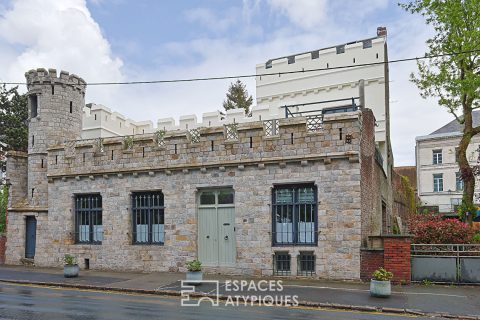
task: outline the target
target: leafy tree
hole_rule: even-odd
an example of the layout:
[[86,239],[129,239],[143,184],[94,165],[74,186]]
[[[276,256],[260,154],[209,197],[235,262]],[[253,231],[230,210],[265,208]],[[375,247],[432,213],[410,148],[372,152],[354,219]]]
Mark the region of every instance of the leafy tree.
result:
[[226,110],[241,108],[245,109],[245,115],[251,116],[251,107],[253,100],[252,95],[249,96],[245,85],[241,81],[237,79],[236,81],[231,83],[228,90],[227,95],[226,93],[227,99],[223,103],[223,108]]
[[480,126],[473,127],[472,116],[472,111],[480,107],[480,0],[416,0],[399,4],[403,9],[413,14],[419,14],[424,17],[427,24],[432,26],[434,30],[434,36],[426,41],[428,49],[426,55],[431,57],[425,61],[418,61],[418,75],[411,74],[411,80],[419,87],[422,98],[431,97],[438,98],[438,104],[446,108],[463,127],[463,134],[459,146],[459,165],[462,178],[464,182],[464,191],[461,205],[459,210],[462,215],[469,212],[469,221],[476,210],[473,201],[475,184],[474,171],[468,162],[466,151],[472,137],[480,132]]
[[10,150],[26,151],[28,147],[28,120],[27,97],[28,96],[19,94],[16,86],[8,90],[4,84],[0,89],[0,142],[6,144],[6,146],[0,154],[0,168],[4,168],[4,156],[3,152]]
[[4,232],[5,232],[6,224],[6,214],[8,199],[8,186],[4,185],[4,186],[0,188],[0,234]]

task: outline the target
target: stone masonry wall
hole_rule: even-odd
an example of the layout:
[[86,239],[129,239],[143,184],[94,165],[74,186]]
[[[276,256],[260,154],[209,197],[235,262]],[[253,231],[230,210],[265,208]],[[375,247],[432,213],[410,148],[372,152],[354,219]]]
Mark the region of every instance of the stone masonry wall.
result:
[[[39,266],[61,266],[64,253],[76,254],[82,267],[85,259],[90,259],[90,268],[97,269],[152,271],[185,271],[184,262],[197,256],[197,190],[209,187],[232,187],[235,192],[235,217],[237,257],[235,267],[209,270],[232,274],[272,275],[272,257],[275,251],[289,251],[292,256],[292,275],[296,275],[296,255],[301,251],[313,251],[316,257],[316,277],[339,279],[360,279],[361,218],[360,149],[362,112],[352,112],[325,116],[323,128],[315,132],[306,132],[306,118],[280,119],[279,135],[266,138],[262,121],[238,125],[238,139],[226,141],[223,127],[202,129],[199,142],[195,143],[187,131],[168,132],[161,147],[152,135],[136,136],[133,148],[127,148],[122,138],[103,139],[103,147],[99,147],[97,141],[78,141],[74,147],[62,144],[50,147],[48,154],[48,215],[40,212],[37,216],[37,251],[34,263]],[[314,182],[318,189],[318,246],[290,246],[272,247],[272,234],[271,189],[276,184]],[[165,198],[165,245],[132,245],[132,230],[130,196],[131,192],[161,189]],[[104,237],[101,245],[74,245],[74,212],[73,195],[98,192],[102,195]],[[29,213],[16,212],[9,215],[9,234],[17,232],[20,240],[9,242],[7,263],[17,264],[22,255],[24,222],[23,217]],[[350,143],[346,142],[345,135],[351,135]]]
[[9,202],[8,207],[12,207],[12,203],[13,204],[18,207],[24,207],[27,203],[26,204],[27,190],[27,154],[23,152],[8,151],[7,156],[7,165],[6,169],[7,175],[7,180],[10,185],[9,192]]
[[[52,144],[62,143],[67,140],[80,139],[81,135],[83,107],[84,105],[85,83],[83,79],[62,71],[58,77],[55,68],[47,71],[41,67],[40,69],[28,71],[25,75],[29,92],[28,106],[29,112],[28,165],[28,199],[31,207],[46,208],[48,202],[47,169],[47,145]],[[32,115],[32,97],[37,98],[37,116]]]

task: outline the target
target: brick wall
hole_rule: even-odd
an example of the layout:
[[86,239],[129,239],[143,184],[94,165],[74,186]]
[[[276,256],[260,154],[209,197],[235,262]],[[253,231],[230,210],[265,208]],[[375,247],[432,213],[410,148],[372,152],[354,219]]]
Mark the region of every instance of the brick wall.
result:
[[384,249],[361,249],[361,271],[360,276],[363,281],[368,281],[372,278],[372,273],[377,269],[384,266]]
[[5,263],[5,259],[6,243],[6,236],[4,235],[0,235],[0,264],[4,264]]
[[411,277],[411,266],[410,245],[411,241],[409,236],[388,236],[383,238],[384,248],[384,268],[394,273],[393,283],[399,283],[406,284],[410,283]]

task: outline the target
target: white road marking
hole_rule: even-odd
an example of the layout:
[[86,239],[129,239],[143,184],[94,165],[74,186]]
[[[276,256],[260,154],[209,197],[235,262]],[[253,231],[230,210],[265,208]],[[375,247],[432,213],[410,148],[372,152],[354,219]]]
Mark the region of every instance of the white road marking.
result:
[[[309,288],[316,289],[325,289],[334,290],[349,291],[353,291],[368,292],[370,291],[365,289],[345,288],[330,287],[320,286],[315,286],[293,285],[285,285],[285,284],[282,286],[287,287]],[[396,294],[413,295],[426,295],[439,296],[454,297],[463,298],[467,298],[467,296],[461,295],[443,294],[439,293],[417,292],[403,292],[393,291],[391,292]]]

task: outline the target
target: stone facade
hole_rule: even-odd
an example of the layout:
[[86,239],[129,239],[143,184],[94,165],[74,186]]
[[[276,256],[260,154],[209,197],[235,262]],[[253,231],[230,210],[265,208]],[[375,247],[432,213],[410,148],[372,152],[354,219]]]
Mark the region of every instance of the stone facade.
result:
[[[308,116],[273,120],[278,129],[275,135],[267,134],[267,123],[260,121],[191,130],[168,131],[164,134],[143,134],[134,136],[133,143],[126,137],[77,140],[82,127],[69,123],[81,119],[81,108],[75,109],[70,120],[67,107],[67,115],[42,115],[42,106],[64,114],[64,103],[70,101],[82,102],[84,90],[77,76],[63,87],[67,94],[56,104],[48,105],[48,99],[41,100],[38,112],[43,121],[52,121],[48,117],[67,117],[61,130],[63,139],[54,133],[58,128],[47,126],[30,126],[30,135],[41,133],[45,138],[45,149],[29,149],[28,166],[9,167],[12,197],[8,217],[7,264],[20,264],[25,252],[25,216],[36,216],[36,252],[34,260],[37,266],[60,266],[65,253],[75,254],[81,267],[88,265],[93,269],[152,271],[185,271],[185,262],[198,257],[199,236],[198,193],[207,188],[233,188],[235,196],[234,230],[236,254],[234,265],[207,266],[205,271],[260,276],[273,274],[273,258],[276,252],[288,252],[291,257],[291,276],[297,276],[297,256],[304,251],[313,252],[315,259],[314,277],[338,279],[360,279],[360,249],[370,235],[380,235],[381,201],[389,202],[386,174],[379,175],[373,180],[365,180],[367,175],[383,169],[381,164],[375,161],[375,134],[373,113],[370,109],[324,115],[322,125],[312,128]],[[316,187],[315,236],[318,240],[313,245],[272,245],[272,191],[274,186],[313,183]],[[133,245],[132,192],[161,190],[164,197],[164,245]],[[101,244],[75,244],[75,196],[93,193],[101,195],[103,236]],[[32,79],[45,79],[44,71],[37,71],[37,77],[30,71],[27,76],[29,89],[33,88]],[[45,192],[45,197],[27,201],[21,195],[29,199],[31,188]],[[37,153],[42,156],[45,171],[39,171]],[[18,155],[9,159],[10,163],[26,161]]]

